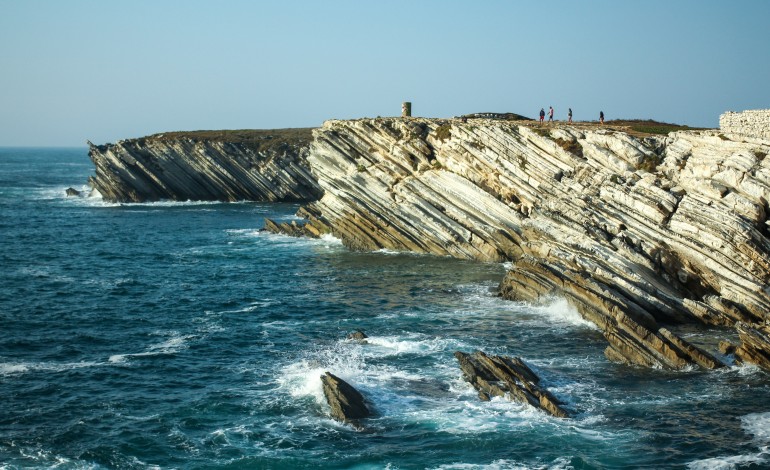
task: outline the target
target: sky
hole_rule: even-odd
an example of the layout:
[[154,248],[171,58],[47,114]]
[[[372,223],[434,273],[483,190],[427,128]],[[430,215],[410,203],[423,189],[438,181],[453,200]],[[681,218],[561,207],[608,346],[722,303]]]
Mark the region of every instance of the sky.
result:
[[717,127],[721,112],[770,108],[770,0],[584,0],[517,1],[513,0],[349,0],[213,1],[185,0],[0,0],[0,146],[83,146],[87,139],[98,144],[174,130],[255,129],[320,126],[324,120],[399,115],[403,101],[411,101],[414,116],[447,117],[477,112],[513,112],[535,118],[541,108],[555,107],[555,119],[565,119],[570,106],[576,120],[596,120],[601,109],[608,119],[652,119],[700,127]]

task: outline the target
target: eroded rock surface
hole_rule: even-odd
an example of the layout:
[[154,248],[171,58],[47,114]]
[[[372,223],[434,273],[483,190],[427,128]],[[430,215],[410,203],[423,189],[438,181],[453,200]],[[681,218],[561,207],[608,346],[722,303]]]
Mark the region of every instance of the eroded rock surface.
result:
[[358,426],[360,420],[370,416],[370,412],[364,402],[363,396],[353,387],[343,380],[327,371],[321,378],[324,395],[331,409],[331,416],[336,420]]
[[89,142],[89,155],[96,168],[96,174],[89,179],[90,184],[107,202],[138,202],[164,200],[265,201],[274,202],[279,201],[306,202],[319,198],[321,193],[315,179],[311,174],[306,160],[311,133],[309,129],[286,129],[266,131],[208,131],[161,134],[143,138],[120,141],[114,144],[96,145]]
[[565,418],[569,415],[561,406],[561,402],[545,389],[538,385],[540,379],[520,358],[504,356],[489,356],[479,350],[470,355],[457,350],[455,355],[466,380],[474,386],[479,392],[479,397],[485,401],[495,396],[506,397],[516,402],[528,404],[538,409],[542,409],[551,415],[557,417]]
[[314,237],[330,232],[352,249],[371,250],[385,248],[496,262],[511,261],[513,265],[499,289],[504,298],[531,301],[556,294],[567,298],[584,317],[600,326],[609,344],[606,354],[610,359],[648,367],[679,368],[695,365],[713,369],[722,365],[718,360],[673,333],[676,323],[691,322],[720,326],[756,325],[770,319],[770,245],[767,213],[770,189],[770,141],[706,131],[681,131],[662,137],[639,137],[612,129],[587,126],[548,125],[484,119],[457,120],[381,118],[328,122],[315,131],[308,161],[325,195],[304,207],[301,213],[308,221],[301,231]]

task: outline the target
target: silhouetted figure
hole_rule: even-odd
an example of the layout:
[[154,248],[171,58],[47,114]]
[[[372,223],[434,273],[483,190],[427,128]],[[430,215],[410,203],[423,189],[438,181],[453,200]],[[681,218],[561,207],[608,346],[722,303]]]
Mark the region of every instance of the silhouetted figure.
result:
[[604,125],[604,115],[603,111],[600,111],[600,124]]
[[571,108],[568,108],[568,123],[572,123],[572,121],[573,113]]
[[552,106],[550,107],[549,108],[549,122],[553,122],[553,118],[554,110]]
[[541,108],[540,115],[540,119],[541,125],[544,122],[545,112],[543,108]]

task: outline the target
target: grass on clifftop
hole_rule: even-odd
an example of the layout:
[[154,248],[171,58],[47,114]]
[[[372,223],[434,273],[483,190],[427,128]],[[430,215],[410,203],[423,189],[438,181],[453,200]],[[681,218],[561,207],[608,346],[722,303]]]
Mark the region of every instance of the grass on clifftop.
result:
[[246,145],[256,152],[264,152],[274,150],[280,150],[287,145],[294,147],[308,146],[312,139],[312,128],[289,128],[285,129],[203,130],[195,131],[178,131],[155,134],[144,138],[145,140],[164,141],[187,139],[194,141],[221,142]]
[[696,128],[678,124],[659,122],[652,120],[613,120],[604,122],[606,126],[617,127],[626,127],[631,131],[643,134],[649,134],[666,135],[671,132],[677,131],[696,130],[702,130],[705,128]]

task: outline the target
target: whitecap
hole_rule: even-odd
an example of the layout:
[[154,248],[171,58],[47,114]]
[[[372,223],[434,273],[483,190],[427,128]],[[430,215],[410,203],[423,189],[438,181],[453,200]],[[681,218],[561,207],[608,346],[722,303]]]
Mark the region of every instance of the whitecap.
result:
[[741,417],[741,423],[744,430],[748,433],[754,435],[754,441],[765,444],[770,444],[770,412],[764,412],[762,413],[753,413]]
[[104,365],[103,363],[88,361],[82,361],[84,362],[64,363],[42,362],[3,363],[0,363],[0,375],[6,375],[21,374],[33,371],[60,372],[74,369],[98,366]]
[[108,362],[113,364],[120,363],[125,363],[129,358],[140,357],[149,357],[163,355],[173,354],[187,348],[189,340],[198,337],[195,335],[187,335],[183,336],[173,336],[164,341],[155,344],[149,345],[145,351],[137,353],[116,354],[109,356]]
[[687,467],[694,470],[726,470],[738,468],[740,466],[764,466],[770,463],[770,449],[767,444],[770,444],[770,412],[763,412],[759,413],[752,413],[741,417],[741,425],[745,432],[753,436],[752,442],[758,444],[758,452],[728,456],[723,456],[699,460],[688,463]]
[[366,339],[366,343],[368,347],[364,349],[364,355],[369,356],[385,357],[406,354],[416,354],[425,355],[448,350],[454,350],[467,347],[462,341],[437,337],[428,337],[424,335],[416,334],[411,334],[405,338],[398,336],[371,336]]
[[693,470],[730,470],[738,468],[741,466],[755,465],[760,466],[770,463],[770,455],[766,446],[757,453],[718,457],[694,461],[687,464],[687,468]]
[[531,306],[530,310],[545,317],[549,323],[566,326],[573,326],[595,330],[599,330],[597,326],[591,322],[584,319],[573,306],[568,303],[566,299],[562,298],[555,298],[550,302],[541,306]]

